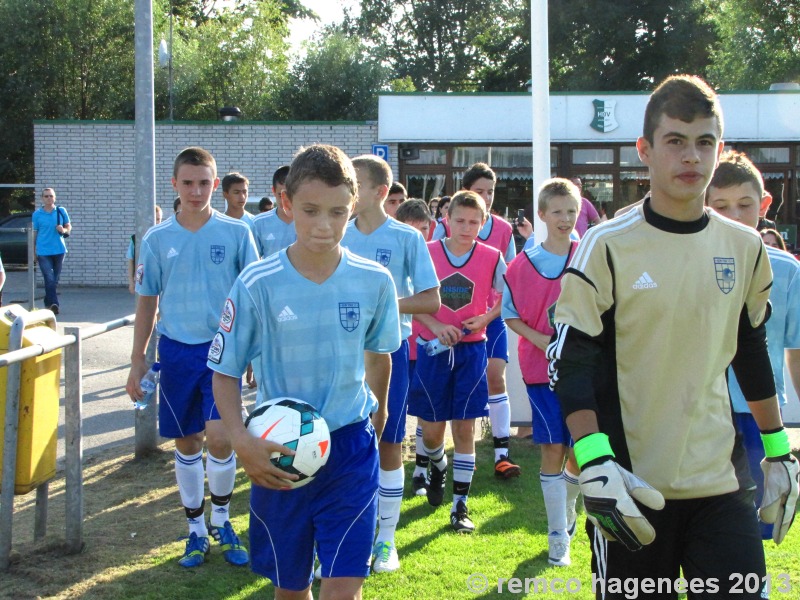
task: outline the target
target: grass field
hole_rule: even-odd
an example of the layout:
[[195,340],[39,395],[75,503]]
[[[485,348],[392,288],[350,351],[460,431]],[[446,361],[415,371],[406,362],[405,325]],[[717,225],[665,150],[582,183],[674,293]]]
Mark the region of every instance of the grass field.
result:
[[[48,537],[41,545],[31,543],[34,494],[16,499],[14,550],[16,562],[8,573],[0,573],[0,598],[175,599],[228,599],[273,598],[272,585],[247,570],[228,566],[213,546],[209,561],[200,569],[186,570],[176,565],[185,543],[176,539],[185,533],[185,523],[174,481],[171,445],[165,444],[160,452],[141,462],[120,451],[109,452],[88,461],[85,473],[85,552],[71,556],[63,556],[63,478],[52,481]],[[397,539],[402,565],[400,572],[370,576],[364,587],[364,598],[379,600],[419,600],[501,598],[592,599],[589,542],[581,526],[572,546],[573,566],[558,569],[547,565],[546,523],[538,478],[539,453],[531,444],[514,439],[511,453],[524,470],[520,480],[496,481],[493,475],[492,445],[482,441],[478,447],[478,465],[468,506],[478,529],[473,536],[458,536],[449,530],[449,484],[445,504],[434,510],[424,498],[409,497],[405,500]],[[780,547],[765,542],[769,573],[777,581],[779,574],[788,574],[794,589],[787,593],[773,591],[772,598],[800,598],[800,528],[795,528]],[[247,512],[249,482],[240,469],[233,504],[234,525],[246,544],[248,523]],[[518,593],[513,586],[498,592],[498,579],[520,578]],[[409,489],[412,465],[408,463],[406,482]],[[529,593],[524,593],[525,578],[529,579]],[[555,586],[554,592],[540,586]]]

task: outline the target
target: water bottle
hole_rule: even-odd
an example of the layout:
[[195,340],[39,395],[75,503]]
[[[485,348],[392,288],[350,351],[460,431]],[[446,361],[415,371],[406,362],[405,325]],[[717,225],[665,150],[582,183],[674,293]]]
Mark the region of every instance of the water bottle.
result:
[[[433,356],[451,349],[451,346],[445,344],[441,342],[438,338],[434,338],[424,344],[425,351],[428,356]],[[462,332],[466,335],[472,332],[467,328],[462,328]]]
[[160,364],[156,361],[143,377],[140,383],[140,385],[144,393],[143,399],[134,402],[135,409],[140,410],[146,408],[149,403],[152,396],[156,389],[159,380]]

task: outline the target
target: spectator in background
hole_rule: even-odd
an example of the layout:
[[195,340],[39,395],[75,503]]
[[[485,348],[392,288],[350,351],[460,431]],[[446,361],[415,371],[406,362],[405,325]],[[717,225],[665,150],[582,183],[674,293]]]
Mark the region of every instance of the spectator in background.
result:
[[781,234],[775,229],[768,228],[760,231],[760,234],[765,245],[785,251],[787,251],[786,244]]
[[384,210],[390,217],[394,218],[398,208],[407,198],[407,192],[404,186],[398,182],[393,182],[389,189],[389,193],[384,203]]
[[[128,289],[131,294],[135,294],[135,234],[131,234],[129,245],[126,255],[128,282]],[[162,210],[160,206],[156,205],[155,208],[155,225],[162,223]]]
[[266,196],[261,198],[259,202],[259,213],[267,212],[273,209],[275,205],[275,203],[272,198]]
[[582,239],[589,227],[597,224],[601,221],[600,216],[596,209],[590,200],[583,196],[582,189],[582,180],[578,177],[573,177],[569,180],[577,186],[581,193],[581,208],[575,228]]
[[444,220],[448,210],[451,198],[450,196],[442,196],[439,201],[436,210],[434,217],[436,223],[440,223]]
[[438,205],[441,197],[437,196],[430,199],[428,203],[428,207],[431,217],[434,218],[436,217]]
[[65,255],[67,250],[64,238],[69,236],[72,228],[66,209],[60,206],[56,206],[56,194],[53,188],[45,188],[42,193],[43,206],[35,211],[32,218],[32,224],[34,232],[34,244],[38,261],[45,285],[45,293],[44,304],[55,314],[59,314],[59,303],[57,293],[57,287]]

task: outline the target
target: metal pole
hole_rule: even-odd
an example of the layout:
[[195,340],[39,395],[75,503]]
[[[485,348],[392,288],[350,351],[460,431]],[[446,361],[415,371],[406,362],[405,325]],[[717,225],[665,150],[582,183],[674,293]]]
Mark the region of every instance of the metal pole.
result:
[[65,511],[67,552],[71,554],[78,553],[83,549],[83,488],[82,465],[82,397],[83,393],[81,368],[82,352],[82,341],[79,327],[65,327],[65,335],[74,335],[75,343],[65,348],[64,357],[65,379]]
[[35,308],[35,266],[34,262],[35,258],[34,235],[32,227],[27,230],[28,250],[28,310],[31,311]]
[[[9,565],[13,525],[13,502],[16,472],[17,452],[17,443],[21,365],[19,361],[8,366],[7,371],[3,461],[3,467],[0,497],[0,570],[6,570]],[[22,317],[17,317],[13,322],[9,336],[9,352],[21,348],[24,325]]]
[[543,242],[548,234],[546,228],[539,217],[536,207],[536,195],[543,182],[550,177],[550,121],[549,98],[549,62],[548,39],[548,0],[532,0],[531,11],[532,113],[533,191],[534,200],[533,207],[533,225],[537,243]]
[[[152,0],[135,0],[135,132],[136,154],[135,166],[136,206],[136,248],[135,256],[139,256],[139,247],[146,232],[154,223],[154,212],[156,195],[155,186],[155,136],[154,103]],[[136,418],[136,453],[155,449],[155,413],[151,419]],[[149,427],[151,431],[139,431]]]
[[36,488],[36,497],[34,519],[34,541],[40,541],[46,537],[48,509],[49,487],[49,481],[45,481]]
[[174,10],[172,0],[170,3],[170,11],[169,24],[170,28],[169,33],[169,63],[168,67],[169,81],[168,85],[169,101],[169,120],[171,123],[174,119],[173,108],[174,110],[173,89],[173,28]]
[[[158,441],[156,421],[157,409],[160,393],[160,388],[157,389],[148,405],[144,409],[135,411],[135,458],[142,458],[148,455],[156,448]],[[157,337],[155,331],[151,334],[146,353],[146,359],[148,364],[152,364],[156,359],[156,355]]]

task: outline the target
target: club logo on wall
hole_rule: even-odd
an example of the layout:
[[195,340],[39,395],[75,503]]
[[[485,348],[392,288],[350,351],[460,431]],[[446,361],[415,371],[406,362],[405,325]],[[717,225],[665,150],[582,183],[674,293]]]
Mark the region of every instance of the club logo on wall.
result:
[[605,100],[593,99],[594,113],[594,117],[590,125],[594,129],[602,133],[608,133],[618,128],[619,124],[616,119],[615,114],[616,100]]

